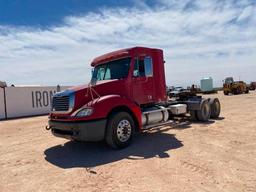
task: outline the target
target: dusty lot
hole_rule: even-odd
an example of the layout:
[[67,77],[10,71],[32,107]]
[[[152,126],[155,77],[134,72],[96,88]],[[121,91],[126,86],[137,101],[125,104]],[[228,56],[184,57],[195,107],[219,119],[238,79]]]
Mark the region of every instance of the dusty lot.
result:
[[103,143],[77,143],[54,137],[44,129],[47,122],[47,117],[39,117],[20,119],[0,122],[0,191],[6,192],[13,191],[128,191],[173,191],[191,191],[195,192],[206,191],[255,192],[256,188],[256,91],[248,95],[229,96],[217,95],[222,102],[222,113],[220,119],[206,124],[184,122],[180,124],[164,127],[157,131],[152,131],[136,136],[133,145],[126,149],[117,151],[109,148]]

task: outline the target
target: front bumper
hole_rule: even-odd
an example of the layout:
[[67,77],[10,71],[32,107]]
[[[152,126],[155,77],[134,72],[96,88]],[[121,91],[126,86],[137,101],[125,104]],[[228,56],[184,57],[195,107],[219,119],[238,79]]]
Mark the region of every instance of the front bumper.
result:
[[103,120],[99,120],[87,122],[66,122],[54,121],[50,120],[49,122],[49,126],[51,130],[53,135],[57,137],[60,137],[72,140],[85,141],[99,141],[104,139],[106,126],[107,120],[105,119],[101,119]]

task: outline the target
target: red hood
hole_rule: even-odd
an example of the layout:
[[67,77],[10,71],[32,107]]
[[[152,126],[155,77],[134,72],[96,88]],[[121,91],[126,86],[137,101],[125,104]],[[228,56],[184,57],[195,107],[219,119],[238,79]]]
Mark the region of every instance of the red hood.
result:
[[[126,84],[126,80],[120,80],[114,79],[116,80],[104,80],[96,82],[96,84],[92,85],[91,86],[93,90],[93,91],[88,90],[89,85],[84,85],[72,87],[67,90],[74,92],[75,96],[75,105],[73,111],[77,110],[94,99],[98,98],[100,96],[115,94],[116,95],[126,96],[130,94],[129,93]],[[92,100],[91,92],[93,96],[93,98]]]
[[[68,88],[67,90],[73,91],[77,92],[78,91],[86,90],[89,86],[89,84],[83,84],[85,85],[76,86]],[[107,80],[97,81],[96,84],[92,85],[93,89],[94,88],[99,85],[104,84],[111,82],[120,81],[116,79],[113,80]]]

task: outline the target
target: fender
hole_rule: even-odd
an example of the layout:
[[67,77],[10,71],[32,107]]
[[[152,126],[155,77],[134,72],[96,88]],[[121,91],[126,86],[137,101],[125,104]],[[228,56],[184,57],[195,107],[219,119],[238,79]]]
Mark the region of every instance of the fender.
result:
[[139,130],[142,126],[142,118],[141,120],[142,115],[140,107],[130,100],[124,97],[122,97],[119,95],[105,95],[107,96],[103,96],[95,101],[91,101],[94,103],[92,105],[95,111],[94,117],[95,116],[105,118],[116,108],[119,107],[125,107],[129,109],[132,113],[134,117],[137,121],[139,126]]
[[68,120],[85,121],[89,121],[97,119],[103,119],[108,117],[108,116],[115,108],[120,107],[124,107],[128,108],[136,119],[138,123],[139,129],[141,129],[142,125],[142,118],[141,120],[142,115],[140,107],[130,100],[126,98],[119,95],[105,95],[95,99],[91,101],[82,107],[89,107],[93,108],[93,112],[91,116],[80,118],[71,118]]

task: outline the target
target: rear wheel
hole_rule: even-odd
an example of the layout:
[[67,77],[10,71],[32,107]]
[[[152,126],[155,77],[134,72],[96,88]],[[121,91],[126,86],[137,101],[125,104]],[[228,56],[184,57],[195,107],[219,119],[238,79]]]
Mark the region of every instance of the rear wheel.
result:
[[219,117],[221,109],[221,106],[218,98],[211,98],[209,102],[211,110],[211,114],[210,117],[214,119]]
[[193,121],[198,121],[198,119],[197,114],[195,110],[191,110],[190,113],[190,119]]
[[134,121],[130,114],[126,112],[118,112],[113,114],[112,114],[109,119],[107,126],[107,130],[105,138],[107,144],[113,148],[124,148],[128,146],[131,142],[134,132],[134,128],[135,126]]
[[224,91],[224,95],[228,95],[230,93],[228,91]]
[[211,110],[208,100],[203,100],[201,105],[201,109],[197,111],[196,112],[197,117],[199,121],[201,121],[205,122],[209,120],[211,114]]
[[235,89],[233,89],[232,94],[235,95],[237,94],[237,90]]

